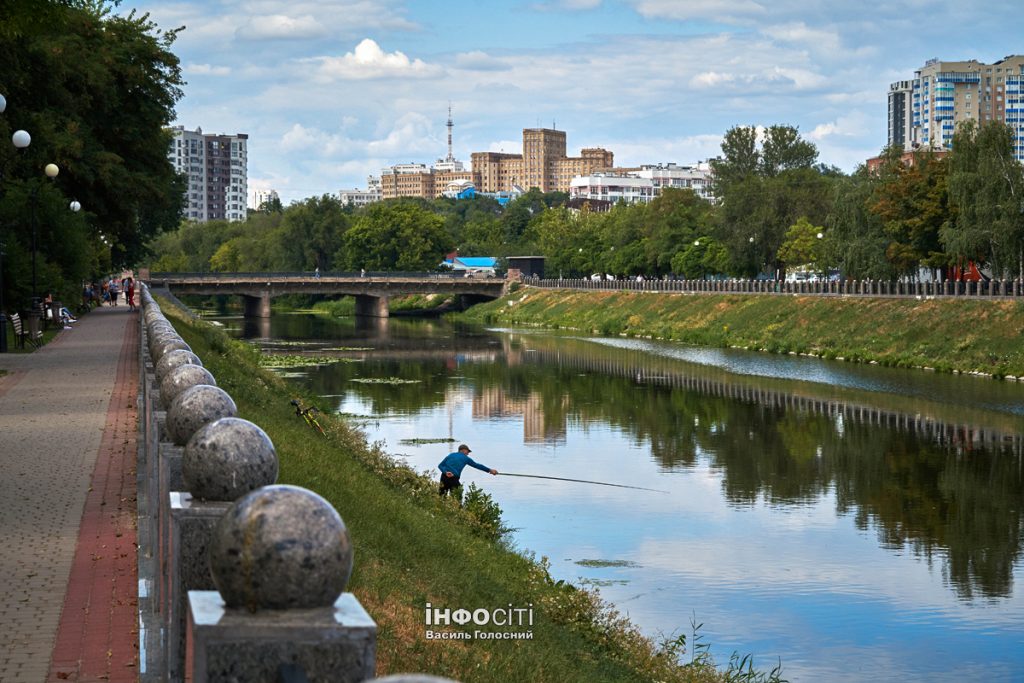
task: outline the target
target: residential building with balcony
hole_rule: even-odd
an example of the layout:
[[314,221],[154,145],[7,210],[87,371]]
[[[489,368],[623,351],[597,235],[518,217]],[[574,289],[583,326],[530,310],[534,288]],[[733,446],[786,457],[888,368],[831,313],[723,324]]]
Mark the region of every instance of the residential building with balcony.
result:
[[[958,125],[971,119],[982,125],[994,120],[1004,123],[1014,130],[1016,158],[1024,162],[1024,55],[1010,55],[990,65],[975,60],[953,61],[928,60],[910,81],[899,81],[890,85],[888,144],[900,144],[906,149],[929,148],[950,150],[954,133]],[[909,117],[903,107],[907,106],[907,86],[909,82]]]
[[651,178],[643,178],[627,175],[608,173],[595,173],[588,175],[575,177],[570,182],[569,196],[571,200],[599,200],[614,203],[623,202],[630,204],[651,202],[659,193],[659,189]]
[[213,220],[241,221],[246,219],[248,200],[247,177],[247,143],[248,135],[239,133],[234,135],[204,134],[201,128],[189,132],[182,125],[171,128],[173,136],[168,152],[168,158],[177,172],[187,177],[186,204],[183,216],[188,220],[202,222]]

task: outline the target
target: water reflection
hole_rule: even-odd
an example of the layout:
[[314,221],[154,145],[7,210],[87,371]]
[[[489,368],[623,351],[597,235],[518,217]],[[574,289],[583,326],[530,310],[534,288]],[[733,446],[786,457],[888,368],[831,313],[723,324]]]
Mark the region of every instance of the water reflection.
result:
[[[782,359],[787,371],[754,376],[682,359],[669,346],[620,344],[548,335],[452,330],[439,321],[392,321],[385,332],[292,317],[272,322],[271,339],[264,344],[306,342],[316,354],[332,353],[361,362],[329,364],[302,380],[342,411],[373,415],[382,421],[372,435],[397,445],[403,436],[474,438],[515,466],[557,476],[573,471],[600,479],[674,491],[665,497],[489,481],[525,546],[551,555],[563,577],[583,571],[571,560],[590,557],[632,557],[641,567],[588,572],[587,578],[604,582],[603,593],[645,625],[668,630],[684,623],[692,608],[723,631],[709,636],[782,658],[808,680],[853,677],[955,679],[987,664],[997,680],[1024,676],[1024,657],[1017,646],[1024,635],[1024,601],[1014,587],[1022,572],[1024,476],[1020,422],[1024,387],[999,383],[847,366],[838,371],[809,359]],[[884,656],[876,641],[884,638],[916,653],[912,662]],[[425,470],[437,463],[437,451],[407,448],[411,464]],[[399,377],[413,384],[360,384],[352,379]],[[914,644],[923,641],[953,654],[940,661]],[[832,384],[800,381],[804,375],[833,378]],[[773,357],[759,356],[755,363],[770,364]],[[990,401],[975,400],[990,389]]]

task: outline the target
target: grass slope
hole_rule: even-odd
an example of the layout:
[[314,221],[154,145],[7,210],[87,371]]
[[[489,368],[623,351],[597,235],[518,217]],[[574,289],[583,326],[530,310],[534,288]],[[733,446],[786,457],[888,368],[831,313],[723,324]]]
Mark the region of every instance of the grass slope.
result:
[[[398,464],[337,416],[321,416],[328,437],[321,436],[296,417],[289,402],[296,392],[282,380],[259,368],[257,352],[205,323],[188,321],[165,302],[164,312],[239,407],[239,415],[260,425],[274,441],[280,461],[280,482],[306,487],[322,495],[336,507],[350,529],[355,550],[355,566],[350,588],[379,625],[378,674],[413,671],[444,675],[467,683],[518,681],[644,681],[706,681],[761,680],[764,676],[749,669],[742,673],[735,661],[730,674],[717,672],[706,654],[699,651],[694,664],[682,667],[675,662],[682,649],[678,641],[659,652],[630,624],[602,606],[594,594],[551,579],[544,565],[517,554],[498,541],[496,508],[483,493],[471,493],[465,507],[437,497],[434,481]],[[471,609],[534,605],[533,640],[520,641],[431,641],[424,638],[424,609],[427,601],[438,607]]]
[[700,295],[559,290],[523,288],[502,299],[473,307],[464,315],[465,319],[500,325],[533,325],[567,328],[612,335],[643,336],[711,346],[729,346],[780,353],[802,353],[903,367],[926,367],[949,372],[980,372],[999,377],[1009,376],[1024,377],[1024,345],[1020,336],[1024,325],[1024,303],[1019,301],[962,299],[908,299],[741,295]]

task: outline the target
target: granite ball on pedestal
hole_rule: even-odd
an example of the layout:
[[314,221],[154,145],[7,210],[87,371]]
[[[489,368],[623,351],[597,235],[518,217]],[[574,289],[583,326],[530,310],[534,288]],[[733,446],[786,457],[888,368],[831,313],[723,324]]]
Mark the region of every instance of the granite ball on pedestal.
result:
[[201,359],[192,352],[181,349],[177,349],[164,354],[154,367],[154,372],[157,382],[161,382],[172,369],[186,365],[195,365],[201,367],[203,366]]
[[260,427],[244,419],[228,417],[216,420],[202,427],[192,435],[185,447],[182,460],[182,472],[185,488],[196,499],[210,501],[234,501],[249,492],[276,483],[278,471],[278,461],[272,441]]
[[[234,417],[237,413],[237,407],[229,395],[218,387],[205,384],[201,384],[184,389],[168,406],[166,418],[166,427],[168,434],[176,445],[184,446],[195,433],[206,424],[225,417]],[[168,379],[175,373],[183,369],[194,368],[198,366],[184,366],[172,372]]]
[[151,348],[151,355],[156,363],[167,353],[174,350],[183,350],[192,351],[191,347],[179,337],[155,344],[155,348]]
[[160,382],[160,396],[164,406],[169,409],[175,398],[185,390],[191,387],[199,385],[209,385],[216,386],[217,382],[211,373],[200,365],[183,365],[169,371]]
[[255,611],[262,609],[294,609],[332,606],[347,584],[352,569],[353,549],[346,526],[331,504],[311,491],[294,486],[276,485],[255,490],[235,502],[218,523],[210,542],[210,567],[213,580],[227,606]]

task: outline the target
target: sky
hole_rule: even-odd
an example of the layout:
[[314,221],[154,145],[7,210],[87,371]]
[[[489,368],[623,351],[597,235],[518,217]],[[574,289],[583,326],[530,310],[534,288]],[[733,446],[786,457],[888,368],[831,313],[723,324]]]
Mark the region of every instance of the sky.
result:
[[143,11],[163,30],[185,26],[173,46],[187,81],[174,124],[211,133],[248,133],[248,190],[275,189],[284,203],[366,185],[366,177],[396,163],[430,163],[445,156],[449,102],[454,122],[454,154],[468,165],[472,151],[521,152],[521,129],[554,126],[567,132],[568,154],[574,157],[583,146],[611,149],[619,166],[673,162],[687,165],[719,155],[722,135],[736,125],[792,125],[818,146],[821,162],[849,171],[885,146],[887,125],[887,92],[890,82],[910,78],[928,59],[993,61],[1024,51],[1024,19],[1017,2],[949,0],[444,0],[124,0],[118,12]]

